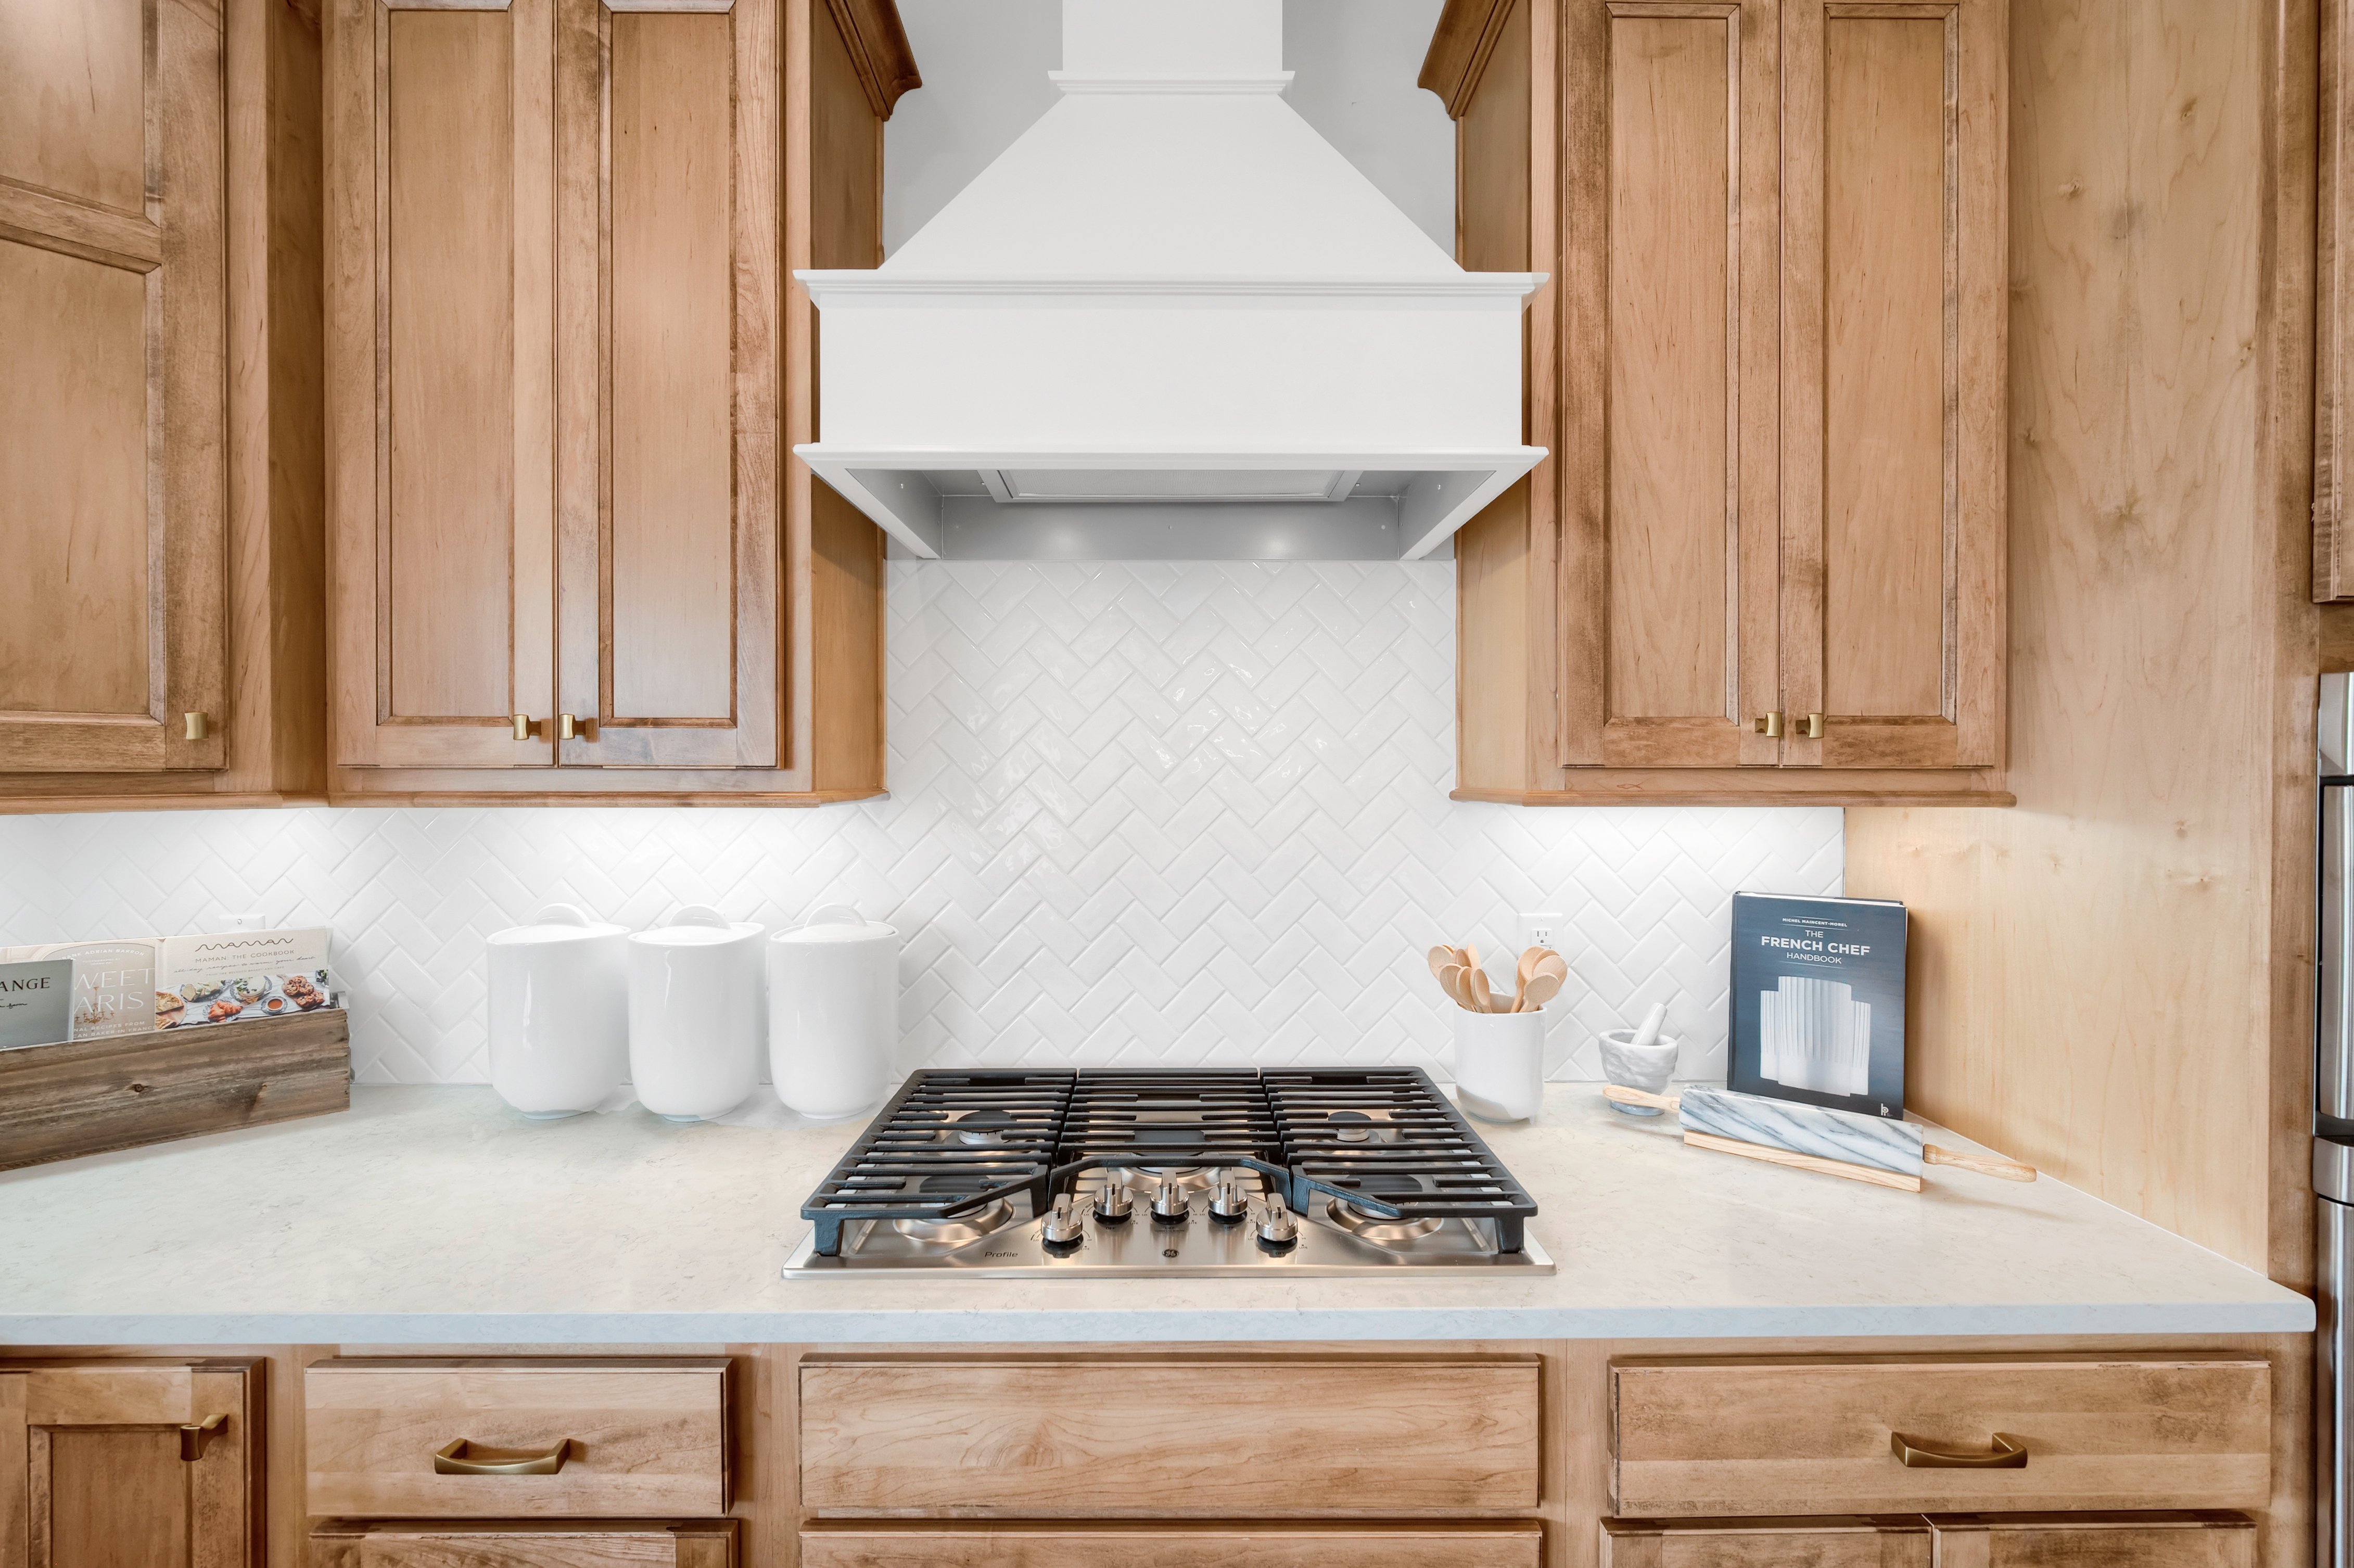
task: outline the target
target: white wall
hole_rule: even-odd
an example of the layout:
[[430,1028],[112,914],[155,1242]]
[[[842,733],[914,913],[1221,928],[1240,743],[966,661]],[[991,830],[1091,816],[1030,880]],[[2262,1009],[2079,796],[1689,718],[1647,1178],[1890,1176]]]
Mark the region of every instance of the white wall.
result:
[[[1045,73],[1060,67],[1059,0],[901,0],[900,9],[925,86],[901,98],[885,130],[885,245],[893,251],[1055,101]],[[1437,97],[1414,86],[1442,0],[1286,0],[1284,63],[1296,74],[1287,101],[1448,252],[1454,249],[1453,129]]]
[[558,898],[638,927],[686,901],[779,926],[841,899],[901,928],[904,1065],[1419,1063],[1446,1076],[1452,1017],[1422,957],[1442,939],[1508,954],[1521,910],[1561,911],[1571,981],[1550,1009],[1549,1061],[1557,1076],[1596,1076],[1594,1035],[1668,998],[1692,1075],[1722,1075],[1732,891],[1840,892],[1842,819],[1838,810],[1532,810],[1452,802],[1454,567],[1451,565],[894,563],[889,575],[889,800],[811,810],[466,808],[0,817],[0,944],[207,929],[235,910],[334,928],[334,965],[355,996],[353,1044],[366,1082],[482,1079],[484,937]]

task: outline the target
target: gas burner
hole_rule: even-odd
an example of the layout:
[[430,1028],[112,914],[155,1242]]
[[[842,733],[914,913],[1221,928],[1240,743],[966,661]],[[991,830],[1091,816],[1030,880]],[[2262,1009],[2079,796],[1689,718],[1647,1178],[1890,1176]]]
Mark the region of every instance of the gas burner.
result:
[[1335,1135],[1341,1142],[1360,1144],[1371,1141],[1374,1135],[1372,1118],[1364,1112],[1352,1110],[1339,1110],[1331,1113],[1327,1119],[1335,1127]]
[[991,1107],[985,1107],[960,1114],[953,1118],[941,1135],[944,1140],[950,1139],[966,1146],[981,1147],[1002,1143],[1003,1130],[1017,1125],[1017,1118],[1005,1110]]
[[1392,1219],[1373,1214],[1356,1204],[1336,1198],[1327,1201],[1326,1214],[1332,1223],[1362,1239],[1382,1245],[1395,1245],[1432,1234],[1444,1227],[1445,1220],[1432,1216],[1406,1219]]
[[991,1234],[1014,1220],[1012,1203],[999,1198],[977,1211],[949,1220],[896,1219],[886,1222],[893,1230],[910,1238],[946,1247],[960,1246]]

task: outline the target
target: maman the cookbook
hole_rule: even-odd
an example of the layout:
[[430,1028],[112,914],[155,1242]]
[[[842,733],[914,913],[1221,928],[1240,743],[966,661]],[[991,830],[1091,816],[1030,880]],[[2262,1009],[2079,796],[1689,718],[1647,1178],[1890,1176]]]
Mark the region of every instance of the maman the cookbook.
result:
[[1738,1091],[1893,1119],[1903,1118],[1907,910],[1896,901],[1742,894],[1733,896],[1731,1045],[1727,1086]]

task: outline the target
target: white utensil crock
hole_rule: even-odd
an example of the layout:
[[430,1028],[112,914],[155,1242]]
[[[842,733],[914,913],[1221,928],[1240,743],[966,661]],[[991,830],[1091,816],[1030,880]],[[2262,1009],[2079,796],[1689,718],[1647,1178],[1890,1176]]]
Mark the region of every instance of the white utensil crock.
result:
[[858,1114],[880,1101],[891,1080],[897,1039],[897,932],[888,925],[866,922],[849,906],[822,907],[803,927],[777,933],[768,943],[769,1046],[772,1083],[781,1102],[812,1119],[839,1119]]
[[1454,1015],[1457,1099],[1464,1112],[1484,1120],[1504,1122],[1524,1120],[1535,1115],[1542,1101],[1544,1017],[1542,1012],[1492,1014],[1458,1009]]
[[535,912],[527,924],[494,933],[489,938],[489,1053],[493,1087],[515,1109],[535,1118],[562,1117],[592,1109],[618,1088],[628,1071],[627,991],[624,975],[625,927],[595,922],[572,905],[549,905]]
[[717,910],[692,905],[673,912],[656,927],[627,938],[629,1073],[639,1100],[650,1110],[669,1119],[689,1121],[722,1115],[745,1101],[757,1086],[763,1022],[762,927],[755,923],[730,923]]

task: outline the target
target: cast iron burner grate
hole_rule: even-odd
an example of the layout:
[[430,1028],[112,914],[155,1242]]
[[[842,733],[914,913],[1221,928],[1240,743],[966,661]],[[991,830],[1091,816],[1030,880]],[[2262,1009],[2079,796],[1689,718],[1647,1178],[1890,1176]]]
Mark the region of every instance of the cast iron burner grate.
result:
[[1085,1069],[1076,1071],[925,1070],[913,1075],[804,1204],[818,1255],[839,1256],[844,1224],[860,1220],[932,1222],[949,1208],[969,1209],[979,1193],[1024,1201],[1034,1219],[1089,1164],[1178,1168],[1258,1160],[1289,1171],[1288,1203],[1304,1211],[1318,1182],[1394,1207],[1405,1223],[1458,1217],[1490,1221],[1498,1252],[1518,1253],[1535,1204],[1422,1069],[1416,1068],[1312,1071]]

